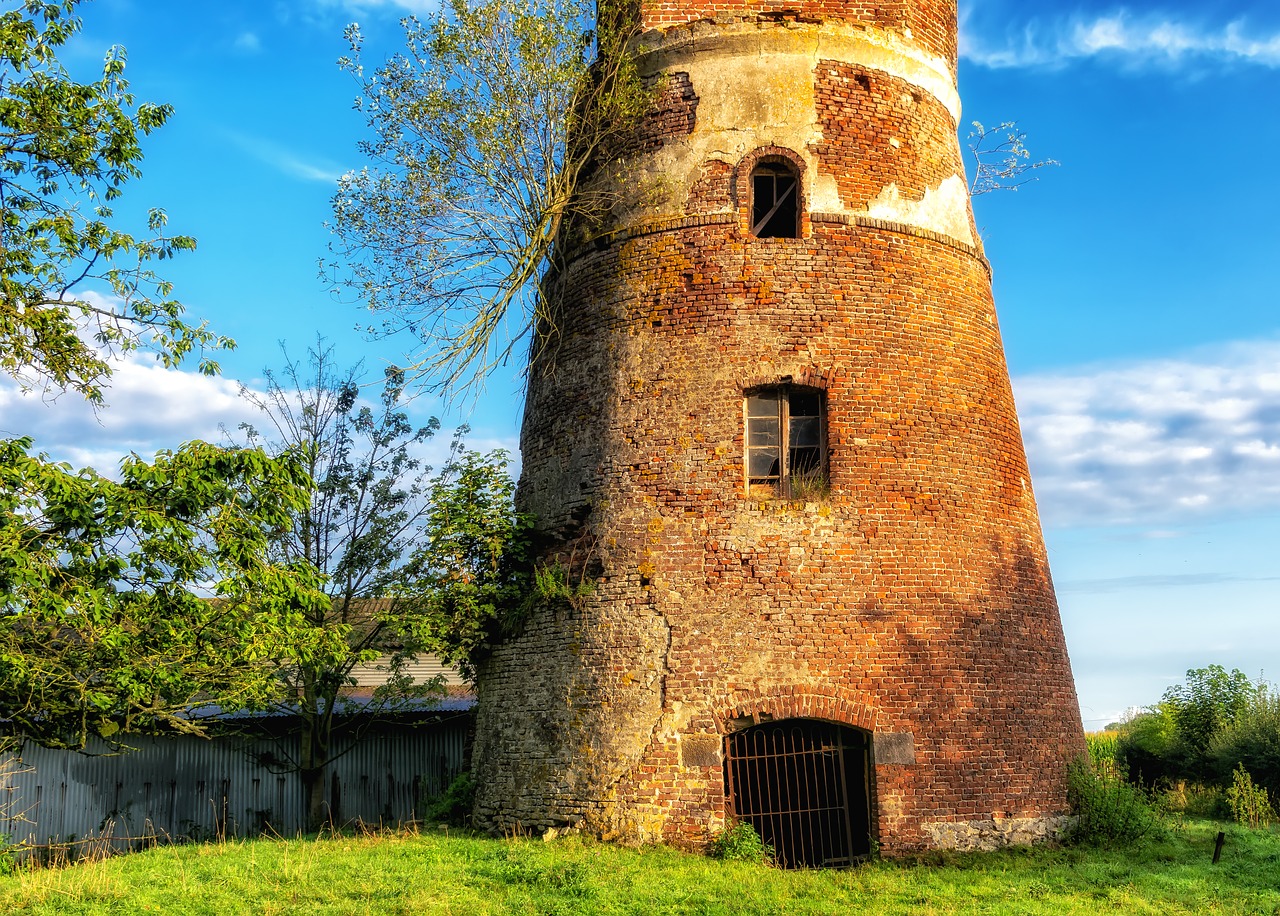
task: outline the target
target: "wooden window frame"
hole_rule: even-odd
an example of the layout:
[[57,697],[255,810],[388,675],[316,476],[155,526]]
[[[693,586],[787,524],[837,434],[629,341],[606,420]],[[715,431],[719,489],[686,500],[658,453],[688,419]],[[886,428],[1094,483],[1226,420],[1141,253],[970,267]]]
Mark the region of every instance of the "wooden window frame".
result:
[[[782,382],[777,385],[761,386],[745,391],[743,399],[744,445],[744,478],[748,494],[757,493],[766,486],[773,495],[788,499],[797,498],[797,491],[811,487],[824,491],[829,485],[827,433],[827,398],[824,389]],[[795,426],[792,421],[816,420],[816,443],[797,446],[793,439],[804,433],[803,428]],[[797,452],[815,449],[818,459],[801,472],[793,466],[798,460]],[[793,414],[793,401],[808,398],[816,400],[816,413]],[[761,462],[767,460],[772,452],[776,473],[760,474]],[[777,442],[769,443],[770,426],[775,424]],[[767,412],[764,401],[774,401],[775,409]]]

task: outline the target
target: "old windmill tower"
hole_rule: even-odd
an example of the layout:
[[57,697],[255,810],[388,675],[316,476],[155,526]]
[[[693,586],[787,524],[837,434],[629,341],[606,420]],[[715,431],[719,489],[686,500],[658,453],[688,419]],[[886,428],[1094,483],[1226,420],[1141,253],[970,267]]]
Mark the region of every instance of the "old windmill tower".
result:
[[662,96],[646,125],[646,148],[625,167],[657,189],[574,255],[563,278],[572,293],[555,361],[534,361],[523,429],[521,499],[536,514],[554,555],[595,582],[585,599],[539,615],[484,663],[475,750],[478,821],[496,827],[580,827],[605,836],[694,844],[732,817],[752,821],[789,865],[841,864],[868,852],[1023,842],[1053,831],[1065,809],[1064,764],[1082,748],[1081,723],[991,297],[990,271],[975,233],[957,135],[956,0],[892,0],[875,4],[764,0],[641,2],[644,72],[663,73]]

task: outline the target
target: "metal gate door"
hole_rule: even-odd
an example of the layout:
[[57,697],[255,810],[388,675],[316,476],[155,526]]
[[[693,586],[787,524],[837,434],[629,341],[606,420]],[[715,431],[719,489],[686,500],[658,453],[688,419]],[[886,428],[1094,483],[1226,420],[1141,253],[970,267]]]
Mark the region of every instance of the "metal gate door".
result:
[[870,735],[859,730],[816,720],[792,719],[754,726],[725,737],[725,778],[730,807],[737,820],[752,824],[763,840],[773,846],[778,863],[787,868],[847,866],[870,852],[869,781]]

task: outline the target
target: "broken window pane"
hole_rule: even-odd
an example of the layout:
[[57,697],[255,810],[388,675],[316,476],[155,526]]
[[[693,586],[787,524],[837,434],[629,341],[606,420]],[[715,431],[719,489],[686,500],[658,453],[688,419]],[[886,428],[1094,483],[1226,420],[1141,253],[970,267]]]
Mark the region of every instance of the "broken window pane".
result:
[[777,416],[767,418],[753,418],[749,431],[748,445],[752,447],[763,446],[775,446],[780,444],[780,425]]

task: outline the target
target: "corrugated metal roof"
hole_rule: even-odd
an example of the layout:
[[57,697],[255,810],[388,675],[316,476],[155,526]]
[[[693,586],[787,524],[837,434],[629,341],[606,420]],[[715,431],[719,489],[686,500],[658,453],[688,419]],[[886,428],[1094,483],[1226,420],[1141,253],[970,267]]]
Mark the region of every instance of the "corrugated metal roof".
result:
[[[455,668],[446,665],[436,656],[423,654],[404,664],[403,672],[413,678],[415,683],[426,683],[440,676],[446,686],[465,686],[466,682]],[[356,682],[357,687],[377,686],[385,683],[389,671],[390,655],[385,654],[371,662],[356,667],[351,673]]]
[[[373,715],[393,717],[404,716],[420,717],[434,713],[454,714],[470,711],[476,704],[476,697],[468,692],[438,697],[403,700],[390,703],[365,695],[356,694],[342,697],[335,712],[336,717],[349,716]],[[279,704],[263,710],[247,710],[241,709],[226,711],[215,705],[197,707],[189,711],[189,717],[199,719],[217,719],[225,721],[241,721],[257,719],[288,718],[298,716],[298,706],[294,704]]]

